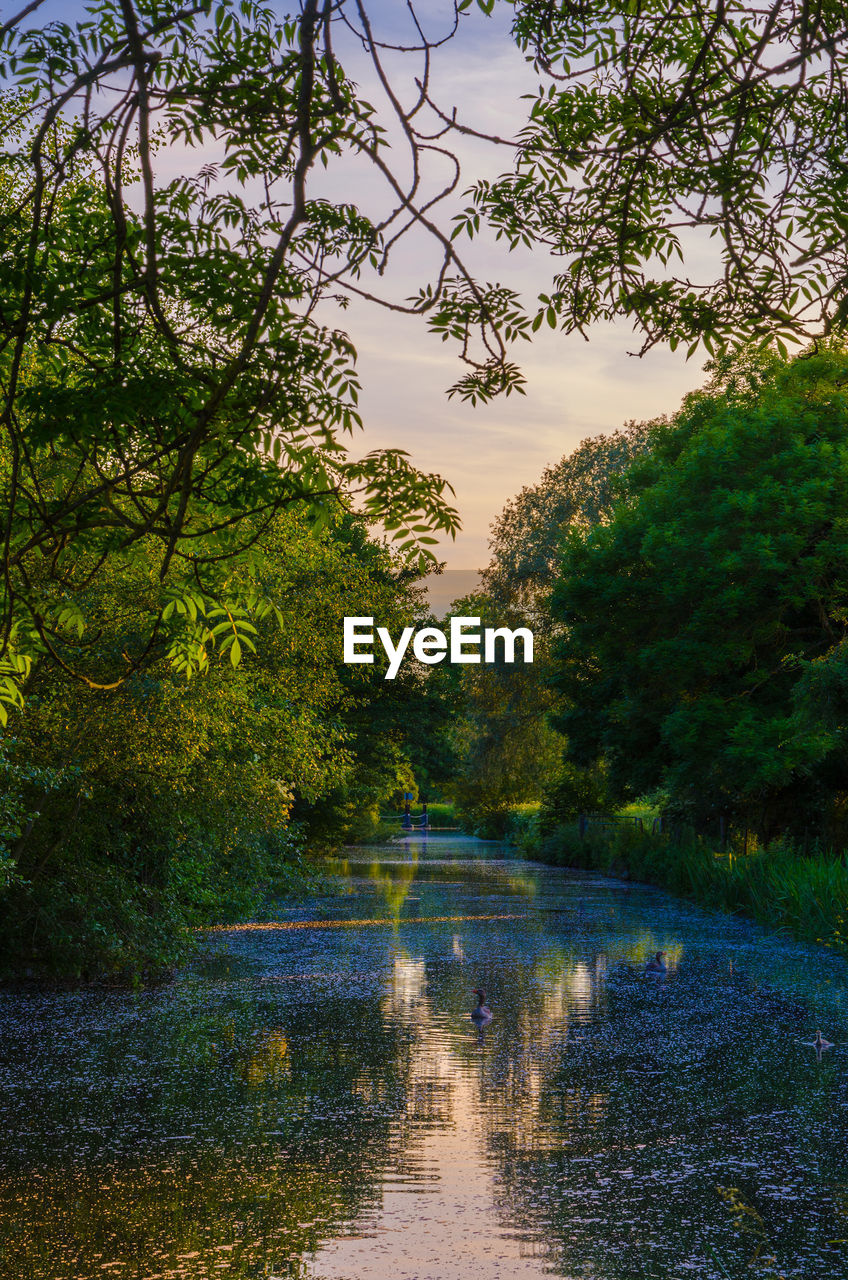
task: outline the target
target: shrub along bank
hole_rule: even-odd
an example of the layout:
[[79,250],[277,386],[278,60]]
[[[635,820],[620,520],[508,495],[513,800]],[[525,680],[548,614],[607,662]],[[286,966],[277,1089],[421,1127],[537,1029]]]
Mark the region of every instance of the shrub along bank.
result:
[[612,830],[590,827],[581,838],[577,823],[561,825],[545,836],[526,828],[519,842],[527,856],[552,865],[595,870],[651,883],[705,907],[744,915],[771,929],[786,930],[799,939],[848,950],[848,869],[840,858],[822,856],[808,857],[779,842],[747,854],[717,853],[691,832],[672,839],[669,835],[646,832],[622,823]]
[[[249,919],[274,910],[277,899],[306,892],[320,871],[312,856],[376,829],[380,806],[426,771],[429,748],[447,715],[428,696],[420,671],[405,669],[395,681],[384,681],[381,668],[345,666],[338,641],[351,597],[396,628],[414,623],[424,608],[415,584],[359,521],[341,511],[320,530],[295,511],[264,529],[261,586],[275,607],[252,627],[253,640],[237,666],[215,645],[207,672],[187,681],[159,647],[112,689],[110,673],[137,642],[136,600],[160,589],[154,569],[136,564],[101,580],[88,594],[92,624],[73,630],[62,651],[68,671],[43,657],[30,670],[26,706],[10,714],[0,746],[0,982],[140,982],[166,976],[198,941],[197,927]],[[88,680],[76,677],[71,663],[80,665]]]
[[549,826],[550,812],[540,813],[540,804],[529,803],[470,813],[454,812],[451,806],[438,806],[467,833],[486,839],[499,839],[515,845],[525,857],[549,865],[589,870],[650,883],[707,908],[745,916],[772,930],[784,930],[803,941],[820,943],[848,952],[848,868],[840,857],[817,852],[806,855],[781,842],[746,853],[718,853],[689,828],[676,835],[653,833],[622,822],[609,829],[590,826],[582,837],[577,822]]

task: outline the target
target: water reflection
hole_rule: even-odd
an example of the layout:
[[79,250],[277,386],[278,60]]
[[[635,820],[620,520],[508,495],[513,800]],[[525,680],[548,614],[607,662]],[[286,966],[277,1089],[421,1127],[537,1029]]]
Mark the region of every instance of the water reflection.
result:
[[[0,997],[0,1119],[5,1137],[0,1185],[0,1276],[41,1280],[137,1279],[277,1276],[300,1280],[593,1276],[608,1280],[847,1275],[845,964],[821,952],[769,938],[742,922],[708,916],[650,890],[505,860],[492,845],[434,837],[338,863],[339,893],[289,914],[298,929],[217,934],[226,958],[197,965],[165,992]],[[484,987],[496,1019],[479,1031],[469,1017],[474,985]],[[668,976],[646,979],[643,962],[658,949],[667,952]],[[820,1024],[836,1044],[822,1057],[806,1044]]]

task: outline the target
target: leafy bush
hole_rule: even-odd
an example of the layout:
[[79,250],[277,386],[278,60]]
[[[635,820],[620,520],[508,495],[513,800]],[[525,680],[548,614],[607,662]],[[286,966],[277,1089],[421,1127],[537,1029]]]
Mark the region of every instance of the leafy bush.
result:
[[[136,981],[166,971],[186,953],[186,929],[255,917],[311,877],[302,849],[329,848],[378,831],[379,807],[410,776],[409,737],[421,738],[423,717],[409,717],[419,695],[415,672],[387,683],[378,670],[345,667],[336,642],[350,597],[361,598],[390,625],[409,621],[421,607],[411,579],[395,580],[387,552],[343,513],[318,535],[295,513],[265,531],[270,593],[279,600],[286,633],[266,619],[255,628],[256,648],[235,669],[227,659],[190,683],[175,674],[160,651],[116,689],[91,688],[44,662],[33,669],[26,708],[15,713],[0,744],[0,929],[3,976]],[[86,653],[93,672],[106,654],[132,647],[132,600],[146,586],[143,573],[126,570],[98,586],[99,628]]]
[[449,802],[435,802],[427,804],[430,827],[437,829],[441,827],[454,827],[458,825],[458,820],[454,804]]
[[564,761],[556,778],[546,789],[543,796],[540,814],[540,830],[546,834],[566,823],[575,821],[581,813],[591,813],[607,810],[608,804],[606,769],[602,761],[584,769],[568,761]]
[[475,807],[472,811],[460,812],[456,818],[465,831],[483,839],[502,840],[517,844],[531,856],[538,839],[539,804],[530,802],[522,804],[481,806]]
[[506,828],[506,839],[515,844],[526,856],[533,857],[538,844],[539,836],[540,806],[536,803],[528,803],[520,805],[512,806],[508,814],[508,820]]
[[184,929],[185,918],[168,897],[143,887],[122,869],[89,860],[70,861],[51,877],[32,884],[15,883],[7,893],[4,916],[4,948],[0,978],[37,980],[56,977],[64,981],[108,980],[134,983],[163,977],[193,950],[193,941]]

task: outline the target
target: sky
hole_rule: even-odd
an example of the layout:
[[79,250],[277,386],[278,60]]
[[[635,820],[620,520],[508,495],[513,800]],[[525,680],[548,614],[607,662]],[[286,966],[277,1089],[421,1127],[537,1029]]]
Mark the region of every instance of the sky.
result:
[[[454,487],[463,526],[454,543],[445,538],[438,550],[450,570],[477,570],[487,563],[489,527],[503,507],[523,486],[537,483],[544,468],[573,450],[583,438],[614,430],[630,419],[641,420],[676,411],[684,394],[703,383],[702,360],[659,349],[640,359],[627,354],[642,344],[627,324],[595,326],[589,340],[542,328],[531,343],[519,343],[512,353],[526,376],[526,392],[473,408],[446,393],[463,371],[454,348],[427,332],[423,320],[354,302],[342,319],[358,349],[366,448],[393,446],[407,449],[417,467],[444,475]],[[538,83],[510,39],[505,19],[492,19],[473,13],[464,20],[456,37],[433,60],[433,94],[446,110],[457,106],[460,118],[481,130],[511,137],[527,115],[521,96]],[[470,244],[466,254],[477,279],[502,282],[532,299],[547,286],[556,263],[547,253],[523,251],[510,254],[490,236]],[[454,146],[464,166],[460,192],[479,176],[493,177],[510,166],[510,152],[481,143],[462,140]],[[427,246],[411,240],[392,263],[390,290],[396,299],[413,294],[426,274]],[[367,189],[367,176],[350,174],[349,197],[366,206],[379,207],[379,196]],[[395,61],[401,100],[409,101],[414,91],[409,59]],[[373,13],[389,20],[383,28],[402,37],[403,26],[391,22],[403,5],[372,4]],[[440,0],[427,0],[428,35],[439,30]],[[362,84],[370,101],[372,85]],[[451,209],[441,219],[449,226]]]
[[[616,429],[629,419],[642,420],[675,411],[685,393],[703,383],[702,361],[660,348],[639,359],[628,354],[641,344],[627,325],[594,326],[589,340],[544,329],[512,353],[526,376],[526,393],[475,407],[447,397],[447,390],[463,371],[454,349],[428,333],[423,320],[356,301],[343,313],[328,308],[324,317],[347,328],[358,350],[365,431],[350,447],[357,455],[381,447],[405,448],[419,469],[441,473],[454,488],[463,527],[453,543],[446,538],[436,550],[451,571],[474,571],[487,563],[489,527],[503,507],[522,487],[537,482],[544,468],[575,448],[583,438]],[[520,100],[537,82],[508,35],[508,5],[497,5],[491,20],[475,11],[463,19],[457,36],[436,53],[433,66],[433,94],[447,111],[456,106],[460,118],[482,130],[511,137],[525,119],[526,105]],[[468,246],[467,259],[478,279],[504,283],[532,300],[548,283],[555,264],[545,252],[509,254],[489,236]],[[437,261],[420,237],[403,242],[380,286],[397,301],[409,297],[427,280]],[[370,171],[343,163],[318,177],[318,192],[351,201],[370,212],[382,207],[383,194]],[[478,176],[492,177],[510,166],[510,152],[475,141],[461,140],[455,148],[463,166],[460,192]],[[388,39],[408,36],[406,6],[399,0],[374,0],[368,8],[376,29]],[[406,55],[386,60],[402,100],[409,101],[420,66]],[[354,47],[340,48],[347,67],[370,101],[380,100],[371,72]],[[210,157],[198,151],[182,154],[171,151],[159,160],[162,176],[202,166]],[[47,0],[37,17],[73,20],[85,7],[76,0]],[[443,30],[448,7],[442,0],[423,0],[421,10],[429,36]],[[439,215],[443,227],[463,201],[457,200]],[[443,164],[430,174],[433,191],[446,170]],[[402,146],[395,148],[402,168]]]

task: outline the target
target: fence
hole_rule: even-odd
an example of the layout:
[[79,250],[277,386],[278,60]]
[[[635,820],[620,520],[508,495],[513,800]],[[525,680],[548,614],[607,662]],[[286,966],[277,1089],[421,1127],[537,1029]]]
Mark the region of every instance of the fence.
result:
[[580,838],[584,838],[589,829],[605,831],[613,831],[622,826],[632,826],[634,830],[644,831],[649,829],[653,833],[664,833],[669,830],[667,822],[662,815],[653,818],[649,828],[645,826],[645,820],[640,816],[618,815],[580,814],[578,821]]
[[402,829],[407,831],[418,830],[429,830],[430,826],[429,817],[426,810],[420,815],[416,816],[407,811],[400,816],[400,820]]

